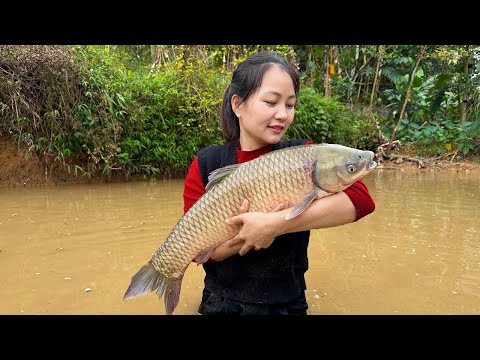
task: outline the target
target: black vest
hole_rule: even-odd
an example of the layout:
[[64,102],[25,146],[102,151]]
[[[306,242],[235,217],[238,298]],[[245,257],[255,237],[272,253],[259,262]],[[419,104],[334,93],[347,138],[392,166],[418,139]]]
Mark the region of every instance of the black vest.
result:
[[[216,294],[229,298],[246,302],[257,303],[275,304],[287,302],[296,298],[306,289],[304,274],[308,268],[307,250],[310,234],[310,230],[278,236],[268,248],[257,251],[253,249],[243,256],[236,254],[222,261],[202,264],[206,273],[205,280],[205,288]],[[206,147],[198,153],[198,162],[201,175],[205,186],[207,183],[209,173],[221,167],[237,163],[236,151],[237,147],[237,140],[224,145]],[[287,142],[282,142],[274,145],[272,151],[286,147],[305,144],[307,140],[292,140]]]

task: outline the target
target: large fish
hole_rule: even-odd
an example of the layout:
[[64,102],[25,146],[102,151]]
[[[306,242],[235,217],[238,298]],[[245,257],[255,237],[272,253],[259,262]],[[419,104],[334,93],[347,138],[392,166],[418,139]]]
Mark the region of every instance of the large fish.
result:
[[210,174],[205,194],[184,214],[163,243],[148,262],[133,277],[123,299],[131,299],[155,290],[160,298],[164,296],[166,314],[172,314],[178,303],[183,275],[194,258],[198,264],[207,261],[217,246],[233,237],[235,233],[225,220],[238,214],[244,198],[249,200],[249,211],[269,212],[282,202],[286,208],[295,207],[285,216],[288,220],[300,215],[314,199],[336,193],[343,190],[368,173],[376,166],[373,152],[355,149],[336,144],[310,144],[290,147],[270,152],[246,163],[231,165],[216,170]]

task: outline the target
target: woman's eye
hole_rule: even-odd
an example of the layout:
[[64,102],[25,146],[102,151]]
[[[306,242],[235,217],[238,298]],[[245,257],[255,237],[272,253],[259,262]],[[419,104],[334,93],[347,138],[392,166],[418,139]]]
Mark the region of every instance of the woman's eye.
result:
[[266,101],[267,104],[271,106],[275,106],[277,104],[274,102]]

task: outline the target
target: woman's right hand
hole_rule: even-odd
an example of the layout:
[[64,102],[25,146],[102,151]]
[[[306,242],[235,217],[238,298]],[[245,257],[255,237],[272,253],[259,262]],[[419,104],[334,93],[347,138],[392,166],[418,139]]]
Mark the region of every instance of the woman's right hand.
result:
[[[211,257],[212,260],[219,261],[223,260],[235,254],[237,254],[242,247],[244,242],[240,242],[234,245],[227,245],[225,242],[217,247]],[[245,199],[240,207],[238,215],[245,213],[249,211],[249,203],[247,199]],[[238,234],[242,227],[242,225],[233,225],[232,228],[232,234],[233,232],[232,238]]]
[[[252,214],[253,218],[248,221],[249,227],[249,231],[245,231],[248,235],[240,233],[246,221],[241,215],[249,212],[249,203],[247,199],[245,199],[241,206],[238,214],[229,220],[229,221],[233,236],[228,240],[217,247],[211,258],[212,260],[219,261],[223,260],[228,257],[238,253],[242,256],[244,255],[253,248],[257,250],[270,246],[276,236],[271,234],[269,235],[265,234],[261,230],[265,228],[263,220],[260,217],[269,213],[261,213]],[[270,213],[275,213],[284,209],[284,205],[281,203],[274,208]]]
[[237,248],[240,243],[242,245],[237,253],[242,256],[252,249],[259,250],[268,248],[279,234],[276,230],[275,225],[278,221],[279,214],[274,214],[284,209],[284,205],[280,203],[270,212],[251,212],[247,214],[243,212],[227,220],[227,222],[230,226],[239,227],[239,230],[236,235],[223,244],[225,245]]

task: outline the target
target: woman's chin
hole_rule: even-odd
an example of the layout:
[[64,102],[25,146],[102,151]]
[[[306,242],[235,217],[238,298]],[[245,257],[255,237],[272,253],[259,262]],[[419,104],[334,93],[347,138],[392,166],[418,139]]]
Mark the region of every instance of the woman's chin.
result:
[[282,138],[284,134],[283,132],[277,133],[275,133],[271,132],[265,139],[266,142],[270,144],[275,144],[279,142]]

